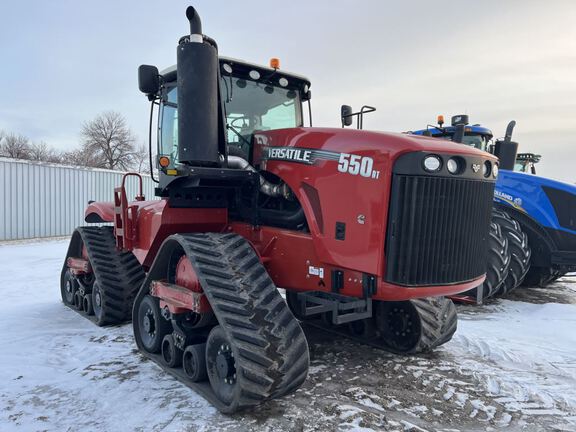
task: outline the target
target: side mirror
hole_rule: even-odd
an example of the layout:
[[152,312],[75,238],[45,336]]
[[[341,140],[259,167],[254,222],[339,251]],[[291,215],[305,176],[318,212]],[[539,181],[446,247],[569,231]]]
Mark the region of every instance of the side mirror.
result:
[[353,113],[352,107],[348,105],[342,105],[341,108],[341,115],[342,127],[348,126],[352,125],[353,121],[352,115]]
[[147,95],[153,95],[157,94],[160,88],[160,80],[159,73],[157,67],[150,65],[140,65],[138,69],[138,80],[139,90]]

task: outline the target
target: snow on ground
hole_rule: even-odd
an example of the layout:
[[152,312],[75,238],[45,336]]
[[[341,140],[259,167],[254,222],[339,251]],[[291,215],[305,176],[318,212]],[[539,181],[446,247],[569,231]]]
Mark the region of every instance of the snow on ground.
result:
[[68,240],[0,245],[0,431],[196,431],[221,430],[244,431],[324,430],[451,431],[576,431],[576,278],[565,278],[548,289],[522,289],[508,299],[477,307],[459,307],[459,329],[453,340],[432,354],[400,357],[345,340],[339,340],[310,328],[305,328],[311,351],[311,368],[308,380],[296,394],[264,405],[253,412],[224,417],[199,396],[163,372],[136,352],[129,325],[101,329],[61,304],[59,289],[59,276]]

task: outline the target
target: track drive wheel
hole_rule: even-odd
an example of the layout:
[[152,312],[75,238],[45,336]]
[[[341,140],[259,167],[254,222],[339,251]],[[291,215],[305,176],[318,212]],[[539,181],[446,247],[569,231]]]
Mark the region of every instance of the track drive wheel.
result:
[[[501,285],[507,277],[511,259],[508,244],[508,238],[502,232],[500,225],[492,221],[490,225],[488,243],[487,266],[486,278],[483,284],[483,298],[486,299],[494,296]],[[464,294],[472,297],[476,297],[479,289],[475,288],[464,293]]]
[[503,234],[507,237],[510,255],[510,264],[507,276],[495,295],[503,295],[518,287],[522,282],[530,267],[531,250],[528,244],[528,238],[527,234],[523,232],[520,224],[509,216],[506,212],[494,210],[492,220],[499,225]]
[[150,353],[156,353],[160,351],[164,337],[172,331],[170,323],[160,315],[159,299],[146,295],[138,306],[137,319],[136,325],[138,326],[140,338],[144,349]]
[[457,327],[457,315],[455,306],[449,299],[441,297],[426,298],[397,302],[377,302],[375,312],[376,325],[380,340],[387,350],[401,354],[410,354],[430,351],[436,347],[443,344],[451,339]]

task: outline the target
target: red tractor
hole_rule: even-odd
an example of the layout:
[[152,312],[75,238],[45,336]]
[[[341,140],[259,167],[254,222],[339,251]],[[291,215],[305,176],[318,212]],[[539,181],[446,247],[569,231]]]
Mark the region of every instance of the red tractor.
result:
[[[61,278],[62,301],[89,316],[100,326],[132,320],[135,339],[140,351],[211,401],[220,410],[228,413],[294,392],[306,379],[309,363],[308,346],[300,321],[398,353],[413,353],[429,350],[451,339],[458,323],[454,306],[444,296],[457,294],[481,284],[485,276],[485,255],[495,179],[490,168],[498,160],[487,153],[449,142],[422,137],[354,130],[304,127],[304,107],[311,97],[307,78],[280,70],[276,61],[269,68],[218,56],[216,42],[202,34],[200,19],[193,8],[187,8],[192,33],[180,39],[177,49],[177,65],[160,73],[154,66],[139,67],[139,86],[154,106],[159,106],[159,177],[156,193],[161,199],[148,201],[141,195],[128,202],[124,185],[114,190],[114,202],[91,202],[85,212],[86,223],[111,223],[113,226],[78,227],[73,234]],[[287,290],[285,300],[277,287]]]

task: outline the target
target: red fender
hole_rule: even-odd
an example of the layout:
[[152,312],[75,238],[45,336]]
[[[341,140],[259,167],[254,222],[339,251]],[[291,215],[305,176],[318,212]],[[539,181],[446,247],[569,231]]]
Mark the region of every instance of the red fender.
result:
[[85,211],[85,221],[89,223],[93,223],[114,222],[114,202],[93,202],[88,205]]

